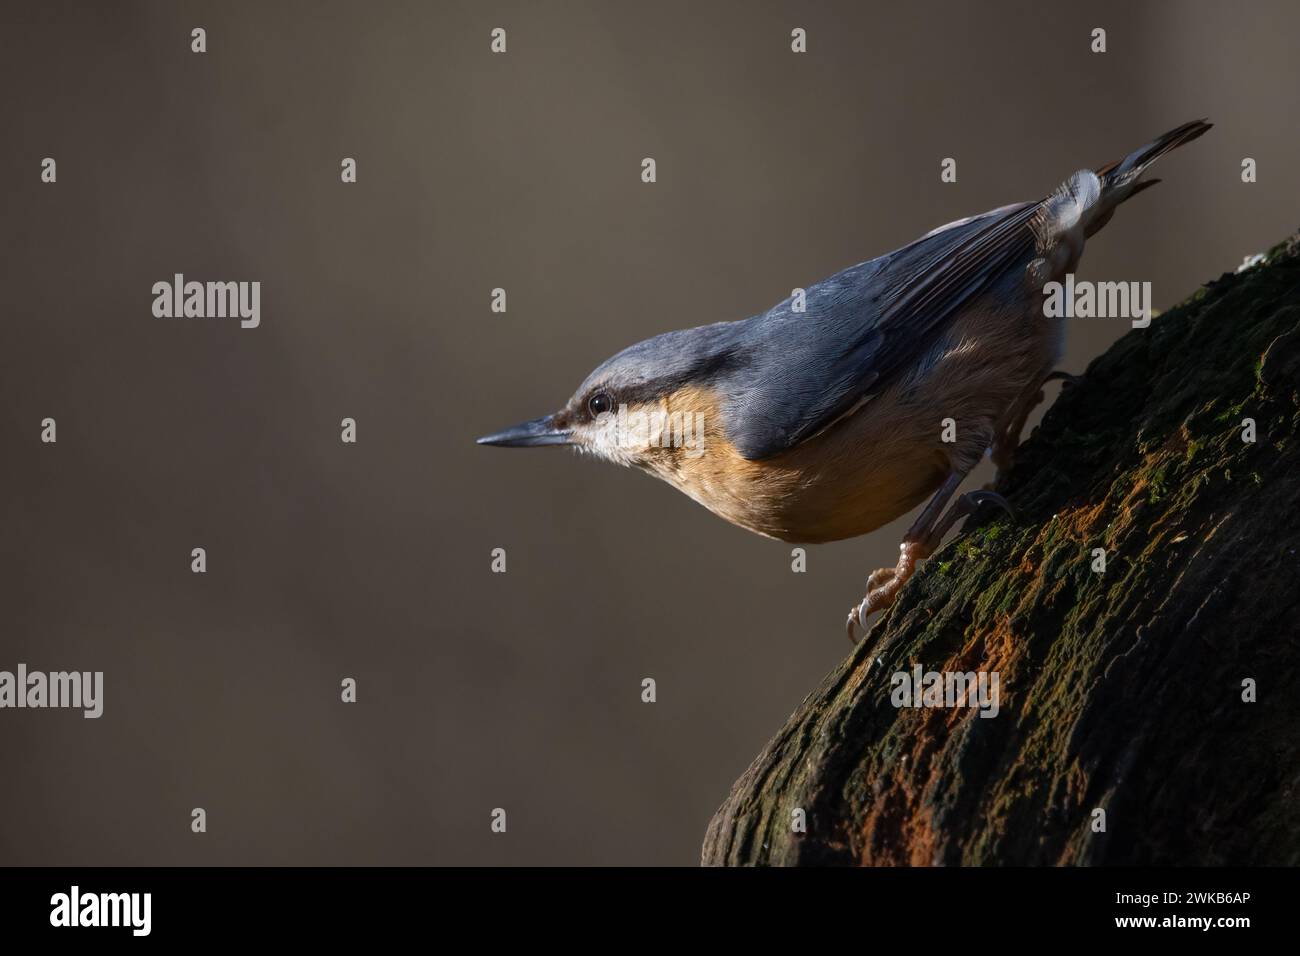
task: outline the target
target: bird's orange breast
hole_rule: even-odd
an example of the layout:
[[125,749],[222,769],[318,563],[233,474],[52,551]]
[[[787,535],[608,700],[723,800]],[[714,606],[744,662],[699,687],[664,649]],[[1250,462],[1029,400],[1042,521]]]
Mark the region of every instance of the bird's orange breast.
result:
[[703,441],[696,454],[681,448],[657,450],[645,467],[726,520],[757,533],[787,541],[813,543],[852,537],[870,532],[915,507],[937,488],[947,473],[946,458],[939,447],[937,421],[922,421],[919,409],[910,415],[897,401],[870,402],[844,422],[778,456],[759,461],[746,460],[726,437],[717,394],[699,388],[686,388],[665,400],[670,412],[698,415],[704,426]]

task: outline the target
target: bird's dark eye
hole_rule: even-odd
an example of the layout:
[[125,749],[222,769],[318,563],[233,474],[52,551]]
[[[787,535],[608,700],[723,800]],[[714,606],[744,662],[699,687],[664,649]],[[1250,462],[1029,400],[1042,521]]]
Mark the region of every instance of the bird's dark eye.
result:
[[588,402],[588,409],[593,417],[597,417],[604,413],[612,411],[614,404],[612,399],[607,392],[598,392],[592,395]]

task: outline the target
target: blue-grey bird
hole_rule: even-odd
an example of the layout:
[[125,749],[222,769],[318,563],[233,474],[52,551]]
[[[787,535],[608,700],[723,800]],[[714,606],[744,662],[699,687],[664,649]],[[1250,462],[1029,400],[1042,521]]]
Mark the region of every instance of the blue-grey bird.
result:
[[751,318],[660,334],[623,350],[596,368],[558,412],[478,439],[481,444],[512,446],[567,445],[658,476],[730,522],[767,536],[798,543],[826,542],[869,533],[930,499],[902,541],[898,564],[869,575],[865,598],[848,613],[848,631],[891,603],[920,560],[930,555],[955,521],[985,501],[1007,504],[992,492],[970,492],[944,509],[965,477],[989,451],[1000,474],[1009,466],[1024,423],[1063,352],[1063,319],[1045,317],[1043,286],[1073,272],[1088,238],[1108,222],[1118,205],[1156,181],[1139,177],[1161,155],[1202,135],[1211,124],[1194,120],[1096,171],[1080,170],[1045,199],[1011,205],[950,223],[893,252],[849,268]]

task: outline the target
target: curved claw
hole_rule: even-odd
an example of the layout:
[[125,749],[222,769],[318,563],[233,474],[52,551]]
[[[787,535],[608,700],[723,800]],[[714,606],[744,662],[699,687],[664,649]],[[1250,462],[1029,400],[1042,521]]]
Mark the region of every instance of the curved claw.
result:
[[850,643],[855,645],[859,642],[854,631],[857,626],[862,628],[864,635],[870,630],[866,619],[879,608],[871,606],[871,594],[869,593],[861,603],[850,609],[846,625],[847,633]]
[[879,608],[871,606],[871,595],[869,595],[857,606],[857,615],[860,626],[866,631],[868,627],[867,618]]
[[987,489],[968,492],[961,499],[966,513],[973,513],[982,505],[986,503],[994,504],[1005,512],[1013,522],[1017,520],[1014,509],[1002,495]]
[[1068,388],[1076,385],[1083,381],[1083,376],[1070,373],[1060,370],[1054,370],[1045,377],[1044,382],[1056,380],[1060,380],[1063,384],[1063,388]]

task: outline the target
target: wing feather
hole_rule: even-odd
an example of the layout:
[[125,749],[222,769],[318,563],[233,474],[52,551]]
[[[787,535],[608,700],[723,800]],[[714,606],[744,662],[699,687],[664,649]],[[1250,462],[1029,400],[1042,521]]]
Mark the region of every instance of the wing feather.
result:
[[828,428],[864,402],[869,393],[911,369],[962,308],[1012,268],[1032,259],[1035,238],[1029,224],[1039,202],[1028,202],[1006,207],[943,227],[894,252],[846,270],[806,290],[806,313],[793,313],[789,299],[753,320],[761,325],[751,340],[772,351],[765,361],[749,362],[727,399],[729,422],[740,423],[728,434],[743,456],[754,461],[780,454]]

